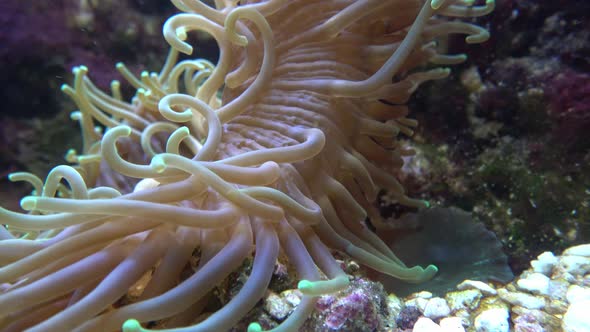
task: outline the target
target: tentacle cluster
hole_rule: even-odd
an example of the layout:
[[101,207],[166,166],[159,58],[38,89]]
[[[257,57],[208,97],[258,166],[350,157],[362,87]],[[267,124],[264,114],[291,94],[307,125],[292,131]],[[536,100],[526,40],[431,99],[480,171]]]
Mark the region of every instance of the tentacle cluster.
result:
[[[299,306],[276,330],[294,331],[305,322],[318,296],[346,288],[349,280],[330,252],[335,249],[374,269],[407,280],[419,282],[435,275],[436,267],[406,267],[365,224],[367,216],[379,226],[379,216],[374,205],[378,190],[389,189],[400,204],[424,208],[425,202],[408,198],[395,176],[403,164],[402,157],[411,153],[396,140],[399,134],[411,135],[416,124],[403,104],[421,82],[446,77],[448,69],[428,66],[461,62],[465,56],[438,54],[436,41],[452,33],[466,34],[467,43],[482,42],[488,37],[485,29],[448,18],[486,15],[493,7],[493,0],[477,6],[471,0],[338,0],[283,0],[251,1],[217,0],[215,9],[197,0],[171,0],[182,13],[170,17],[162,30],[171,50],[160,73],[145,72],[136,78],[122,63],[116,67],[137,92],[129,103],[122,100],[119,82],[113,82],[111,94],[100,91],[87,76],[87,67],[74,68],[75,84],[61,88],[80,107],[71,117],[80,124],[84,143],[80,153],[71,149],[66,156],[72,166],[56,166],[44,181],[29,173],[12,173],[11,180],[29,182],[35,190],[20,202],[25,214],[1,209],[0,256],[0,329],[7,331],[66,331],[144,331],[144,322],[173,331],[220,331],[230,329],[262,298],[269,284],[279,252],[283,252],[300,277],[298,288],[304,296]],[[254,254],[251,274],[237,295],[217,311],[192,324],[202,312],[214,287]],[[195,29],[210,34],[219,44],[220,57],[216,66],[204,59],[178,61],[179,52],[191,54],[194,48],[184,40]],[[248,330],[261,331],[260,325],[252,323]],[[189,264],[191,257],[199,259],[196,267]]]

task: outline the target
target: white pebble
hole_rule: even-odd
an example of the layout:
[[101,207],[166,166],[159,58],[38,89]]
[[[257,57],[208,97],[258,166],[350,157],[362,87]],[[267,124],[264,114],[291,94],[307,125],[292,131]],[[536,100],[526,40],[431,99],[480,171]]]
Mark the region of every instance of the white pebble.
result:
[[536,260],[531,261],[531,265],[534,271],[537,272],[542,273],[546,275],[550,275],[553,268],[557,263],[557,259],[552,252],[544,252],[538,256]]
[[390,294],[387,298],[387,304],[388,310],[391,316],[396,317],[397,317],[404,307],[404,304],[402,300],[398,297],[393,294]]
[[300,304],[303,294],[297,289],[293,290],[287,290],[282,292],[281,295],[282,298],[293,307],[297,307]]
[[416,322],[413,327],[413,332],[442,332],[442,330],[440,326],[430,319],[425,317],[420,317]]
[[479,302],[483,295],[480,290],[474,289],[468,289],[466,290],[452,292],[448,293],[445,297],[449,306],[453,312],[460,310],[474,310],[479,304]]
[[590,301],[590,289],[588,288],[584,288],[580,286],[576,285],[571,285],[568,289],[566,294],[566,298],[569,303],[572,304],[578,302],[586,301]]
[[484,295],[496,295],[497,291],[493,288],[487,284],[481,281],[467,280],[466,280],[457,285],[457,289],[461,290],[468,289],[477,289],[481,291]]
[[292,308],[285,300],[273,292],[269,292],[264,304],[264,309],[273,317],[277,319],[281,320],[287,317]]
[[415,307],[422,313],[423,313],[427,303],[428,303],[428,300],[423,298],[413,298],[415,299],[411,299],[405,302],[405,306],[408,307]]
[[465,329],[462,324],[462,319],[458,317],[446,317],[448,318],[443,318],[440,322],[440,326],[443,332],[465,332]]
[[545,275],[541,273],[532,273],[524,278],[517,281],[517,285],[520,289],[536,294],[548,295],[549,293],[550,279]]
[[574,256],[561,256],[558,264],[558,268],[565,272],[569,273],[573,275],[585,275],[590,269],[590,257]]
[[588,308],[590,308],[590,301],[582,301],[571,304],[563,317],[562,326],[564,332],[586,332],[590,331],[590,316],[588,313]]
[[424,309],[423,315],[428,318],[435,319],[448,316],[451,311],[446,301],[439,297],[434,297],[436,298],[429,299]]
[[568,288],[571,284],[566,281],[561,279],[557,280],[551,280],[549,284],[549,297],[554,300],[562,301],[566,300],[566,295]]
[[425,291],[420,291],[422,292],[415,293],[412,295],[416,298],[418,298],[429,299],[433,297],[433,294],[431,292]]
[[565,250],[563,253],[564,256],[579,256],[590,257],[590,244],[584,244],[572,247],[571,247]]
[[513,305],[517,305],[529,309],[541,309],[545,307],[545,300],[542,298],[520,292],[510,292],[505,289],[501,289],[497,291],[501,299]]
[[507,309],[499,308],[492,308],[484,311],[475,318],[474,325],[477,332],[509,332],[509,313]]

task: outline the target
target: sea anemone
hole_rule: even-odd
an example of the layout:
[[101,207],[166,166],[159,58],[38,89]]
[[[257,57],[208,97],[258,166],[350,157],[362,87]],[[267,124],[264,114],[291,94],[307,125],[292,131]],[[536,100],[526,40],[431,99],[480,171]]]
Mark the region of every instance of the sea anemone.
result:
[[[436,42],[453,33],[467,34],[467,43],[486,41],[488,32],[474,25],[447,18],[483,16],[492,10],[493,0],[477,6],[470,0],[291,0],[246,1],[215,0],[216,9],[197,0],[171,0],[182,13],[170,17],[163,27],[164,38],[172,47],[160,73],[143,72],[137,79],[121,63],[116,67],[138,91],[130,103],[123,101],[118,82],[113,82],[110,95],[99,90],[87,76],[87,67],[74,68],[75,84],[61,88],[80,108],[71,117],[81,125],[83,151],[70,150],[66,157],[71,166],[56,166],[44,181],[29,173],[13,173],[10,180],[29,182],[34,188],[33,194],[22,199],[23,214],[0,208],[0,275],[0,327],[5,331],[115,331],[143,331],[142,322],[178,331],[221,331],[230,329],[265,295],[279,254],[283,252],[301,280],[297,286],[303,295],[300,305],[276,330],[297,330],[312,312],[317,296],[345,288],[350,281],[331,253],[334,249],[375,270],[405,280],[419,282],[433,277],[437,267],[406,267],[365,224],[367,216],[374,225],[382,225],[374,203],[379,190],[389,190],[400,205],[424,208],[425,202],[409,198],[394,175],[403,165],[403,156],[413,153],[396,139],[400,133],[411,136],[416,122],[407,117],[406,101],[421,82],[448,76],[448,69],[427,66],[460,63],[466,56],[440,54]],[[250,276],[233,298],[220,309],[194,323],[206,304],[211,290],[253,254]],[[179,52],[191,54],[194,48],[185,41],[190,32],[197,30],[209,33],[219,46],[220,57],[216,66],[203,59],[179,60]],[[258,323],[251,323],[249,330],[260,331]]]

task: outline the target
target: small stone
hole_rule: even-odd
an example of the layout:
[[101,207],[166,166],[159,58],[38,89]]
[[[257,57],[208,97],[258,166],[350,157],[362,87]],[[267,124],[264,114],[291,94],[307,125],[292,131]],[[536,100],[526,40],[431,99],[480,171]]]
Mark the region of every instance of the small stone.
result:
[[566,296],[567,300],[570,304],[572,304],[577,302],[586,301],[590,301],[590,289],[588,288],[584,288],[577,285],[572,285],[568,288]]
[[457,285],[457,289],[461,290],[470,289],[477,289],[481,291],[484,295],[496,295],[497,291],[493,288],[487,284],[481,281],[467,280],[466,280]]
[[546,328],[545,330],[538,322],[528,320],[527,317],[522,316],[518,316],[517,318],[513,320],[514,326],[514,331],[517,332],[546,332]]
[[429,299],[433,297],[433,294],[431,292],[425,291],[420,291],[422,292],[415,293],[410,297],[418,298]]
[[287,290],[280,293],[281,297],[289,304],[293,307],[297,307],[301,301],[301,299],[303,295],[298,289],[293,289],[291,290]]
[[460,78],[462,84],[469,92],[474,93],[478,92],[486,88],[483,83],[480,75],[476,66],[473,66],[468,69],[462,72]]
[[376,284],[364,279],[354,279],[347,290],[335,294],[336,298],[331,299],[327,296],[321,296],[316,305],[323,317],[323,322],[324,326],[331,330],[337,330],[346,331],[350,330],[371,331],[379,330],[383,325],[383,318],[380,312],[382,301],[381,294],[377,294],[378,288],[373,288]]
[[404,307],[404,304],[402,299],[393,294],[389,294],[387,298],[387,306],[389,313],[389,315],[393,317],[397,317]]
[[269,315],[278,320],[282,320],[286,318],[290,312],[292,308],[288,303],[274,292],[269,292],[265,300],[264,307],[265,310]]
[[423,312],[423,315],[428,318],[435,319],[448,316],[450,313],[450,309],[446,301],[439,297],[434,297],[436,298],[429,299],[427,303]]
[[151,279],[152,275],[152,271],[148,271],[133,285],[130,288],[127,294],[127,297],[131,299],[135,299],[141,295],[145,289]]
[[566,299],[566,295],[568,288],[570,284],[564,280],[558,279],[556,280],[551,280],[549,284],[549,297],[554,300],[558,300],[562,301]]
[[547,306],[544,310],[545,311],[549,314],[556,315],[563,315],[567,310],[569,305],[566,301],[554,300],[550,301]]
[[447,318],[443,318],[440,322],[440,325],[442,332],[465,332],[465,328],[464,328],[462,323],[462,319],[458,317],[445,317]]
[[468,309],[461,309],[454,312],[453,311],[453,315],[461,319],[462,319],[463,325],[467,327],[471,326],[472,324],[472,318],[471,311]]
[[421,313],[423,313],[427,303],[428,303],[428,299],[420,298],[415,298],[406,301],[405,304],[406,307],[414,307],[418,309]]
[[577,283],[577,279],[576,276],[575,276],[570,273],[563,270],[558,270],[560,271],[555,271],[554,276],[553,274],[552,279],[557,280],[561,280],[567,283],[568,285]]
[[398,329],[405,330],[410,329],[414,326],[421,314],[419,310],[415,307],[404,307],[397,317],[395,323]]
[[535,273],[536,272],[542,273],[546,275],[550,275],[554,267],[558,261],[552,252],[545,252],[538,256],[536,260],[531,261],[531,265]]
[[354,261],[349,261],[348,263],[347,261],[345,268],[345,272],[348,274],[353,274],[361,269],[358,263]]
[[545,275],[541,273],[533,273],[528,275],[524,278],[517,280],[517,286],[521,289],[530,292],[534,294],[549,295],[549,285],[550,279]]
[[488,296],[490,297],[485,297],[481,299],[477,308],[478,311],[480,312],[484,310],[495,308],[503,308],[508,309],[511,307],[510,304],[503,300],[498,296]]
[[590,331],[590,318],[588,313],[588,309],[590,306],[590,301],[581,301],[571,304],[563,318],[562,327],[564,332],[586,332]]
[[517,287],[513,284],[515,283],[511,283],[507,285],[506,284],[505,289],[506,289],[511,292],[515,292],[518,291]]
[[413,327],[413,332],[441,332],[442,330],[440,326],[430,319],[425,317],[420,317],[417,321]]
[[499,308],[493,308],[484,311],[475,318],[474,324],[476,332],[509,332],[509,313],[507,309]]
[[497,291],[501,299],[511,304],[521,306],[530,309],[540,309],[545,307],[545,300],[542,298],[524,293],[520,292],[510,292],[504,289],[501,289]]
[[572,247],[571,247],[565,250],[563,253],[564,256],[579,256],[590,257],[590,244],[584,244]]
[[454,312],[463,309],[470,309],[472,310],[478,307],[479,302],[482,297],[482,293],[478,290],[474,289],[469,289],[461,291],[451,292],[446,294],[445,298],[452,312]]
[[585,275],[590,269],[590,257],[574,256],[561,256],[558,264],[558,268],[563,271],[571,274],[575,276],[578,275]]
[[561,320],[557,317],[540,310],[533,309],[533,310],[517,306],[511,308],[512,315],[514,323],[519,322],[521,327],[523,331],[527,331],[526,327],[529,326],[533,329],[535,329],[537,325],[541,326],[546,327],[548,331],[558,330],[561,325]]

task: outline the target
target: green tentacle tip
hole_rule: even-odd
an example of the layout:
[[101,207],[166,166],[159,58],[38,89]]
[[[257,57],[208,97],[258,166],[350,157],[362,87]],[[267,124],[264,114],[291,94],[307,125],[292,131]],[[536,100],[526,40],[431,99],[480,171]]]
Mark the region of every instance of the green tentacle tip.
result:
[[439,270],[437,266],[430,264],[432,265],[428,265],[424,270],[424,279],[422,280],[426,281],[431,279],[437,274],[438,270]]
[[27,197],[22,198],[20,202],[21,207],[23,210],[30,211],[35,210],[37,205],[37,201],[36,197],[27,196]]
[[84,66],[85,65],[82,65],[72,68],[72,73],[75,75],[82,74],[80,75],[85,75],[88,71],[88,67]]
[[143,330],[140,323],[136,320],[134,319],[130,319],[126,321],[125,321],[122,326],[122,331],[125,332],[138,332],[143,331]]
[[184,135],[190,135],[190,131],[188,127],[184,126],[181,127],[177,129],[178,132],[183,134]]
[[161,173],[165,171],[166,167],[167,167],[165,162],[161,156],[156,156],[154,157],[153,157],[151,162],[151,166],[157,173]]
[[431,264],[427,266],[426,270],[431,273],[437,273],[439,269],[438,268],[437,266]]
[[238,41],[240,46],[246,47],[248,45],[248,41],[247,37],[243,36],[239,36],[239,37]]
[[181,26],[181,27],[176,28],[175,32],[177,37],[181,40],[186,40],[187,36],[187,32],[186,28]]
[[444,0],[431,0],[431,7],[436,10],[440,8],[443,4],[446,1]]
[[248,327],[247,332],[262,332],[263,330],[260,324],[256,323],[250,323]]
[[429,208],[431,207],[431,203],[429,201],[425,200],[422,201],[425,207],[425,208]]
[[75,111],[70,113],[70,119],[74,121],[79,121],[82,117],[82,113],[79,111]]
[[488,40],[490,36],[489,32],[485,31],[483,31],[479,33],[479,34],[467,36],[465,39],[465,41],[469,44],[483,43],[484,42]]
[[425,282],[431,279],[436,275],[438,271],[438,267],[435,267],[437,266],[430,264],[432,265],[428,265],[425,269],[420,267],[421,272],[420,273],[417,277],[415,281],[416,282],[418,283]]
[[300,280],[297,286],[300,291],[304,292],[309,290],[313,288],[314,287],[314,283],[312,281],[306,280]]
[[127,126],[122,127],[124,128],[124,131],[123,132],[125,136],[130,136],[132,132],[132,131],[131,127]]
[[242,47],[246,47],[248,45],[248,41],[247,37],[241,35],[235,34],[234,34],[230,36],[231,41],[237,45]]
[[402,280],[411,283],[422,283],[432,279],[436,274],[438,272],[438,268],[434,265],[431,264],[424,268],[420,266],[414,266],[410,268],[406,268],[407,273],[408,271],[407,277]]

